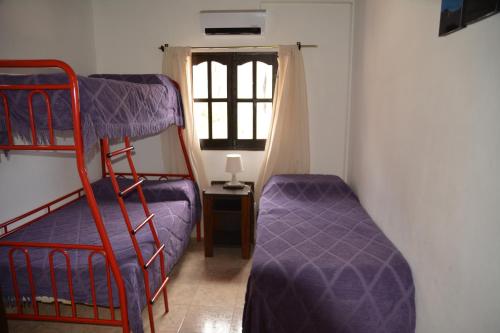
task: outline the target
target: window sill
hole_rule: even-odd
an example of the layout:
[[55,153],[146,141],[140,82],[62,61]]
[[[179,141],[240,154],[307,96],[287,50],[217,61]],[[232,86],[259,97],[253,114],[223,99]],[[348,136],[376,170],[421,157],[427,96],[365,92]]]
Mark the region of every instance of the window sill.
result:
[[237,141],[221,139],[222,140],[214,139],[210,140],[206,139],[201,139],[200,144],[201,150],[222,150],[220,151],[229,150],[252,151],[264,151],[265,149],[266,140],[237,140]]

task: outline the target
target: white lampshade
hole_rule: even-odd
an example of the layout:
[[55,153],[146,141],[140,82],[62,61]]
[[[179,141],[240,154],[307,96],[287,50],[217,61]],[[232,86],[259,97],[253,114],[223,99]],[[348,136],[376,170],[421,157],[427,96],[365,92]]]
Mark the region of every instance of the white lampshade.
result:
[[227,154],[226,157],[226,172],[234,174],[243,171],[243,167],[242,163],[241,156],[240,154]]

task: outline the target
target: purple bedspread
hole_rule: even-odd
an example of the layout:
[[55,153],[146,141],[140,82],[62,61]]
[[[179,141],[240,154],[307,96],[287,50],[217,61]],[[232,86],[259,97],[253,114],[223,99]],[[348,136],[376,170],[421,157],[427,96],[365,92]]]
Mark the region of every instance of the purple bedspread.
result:
[[[170,79],[163,75],[143,74],[145,75],[96,75],[92,77],[78,76],[83,141],[86,152],[101,138],[105,137],[116,138],[125,136],[136,137],[156,134],[173,124],[184,127],[183,110],[180,94]],[[28,91],[4,91],[8,98],[13,133],[31,143],[30,124],[28,110]],[[53,115],[53,125],[55,130],[71,130],[73,126],[69,95],[68,91],[53,91],[49,93]],[[0,75],[0,84],[54,84],[67,83],[67,77],[62,74],[40,74],[38,75]],[[37,132],[39,142],[48,142],[47,114],[45,110],[45,104],[41,96],[36,94],[33,101]],[[0,102],[0,144],[7,144],[4,105]]]
[[[192,230],[200,216],[201,210],[198,188],[193,182],[185,180],[177,181],[147,181],[142,185],[151,210],[155,215],[154,222],[161,242],[165,244],[166,270],[170,272],[181,256],[188,244]],[[141,313],[146,303],[143,275],[141,270],[115,196],[109,180],[101,180],[93,184],[94,189],[109,237],[123,277],[126,288],[130,326],[133,332],[143,332]],[[4,239],[10,241],[53,242],[73,244],[101,244],[97,231],[85,198],[81,199]],[[89,272],[87,262],[89,251],[69,251],[72,267],[72,275],[76,303],[92,304],[89,280]],[[49,269],[48,250],[29,249],[33,273],[36,278],[36,295],[52,297]],[[108,306],[106,277],[103,258],[97,254],[94,258],[95,279],[97,294],[97,303],[102,306]],[[0,247],[0,284],[5,301],[12,302],[13,294],[7,253],[8,248]],[[65,266],[62,256],[56,254],[54,262],[57,277],[59,298],[69,300]],[[137,196],[126,197],[126,204],[132,221],[135,226],[146,217]],[[30,295],[25,266],[22,255],[18,253],[15,258],[20,285],[21,295],[29,299]],[[147,228],[137,234],[145,260],[149,259],[155,251],[152,235]],[[159,285],[159,261],[155,259],[155,266],[149,270],[155,273],[149,274],[155,290]],[[131,185],[132,181],[120,178],[121,188]],[[119,304],[118,294],[114,286],[113,301],[115,306]]]
[[319,175],[282,175],[272,177],[263,189],[257,226],[257,236],[251,273],[248,282],[243,322],[243,333],[291,333],[298,332],[333,333],[337,332],[366,333],[386,332],[403,333],[415,331],[415,313],[414,286],[410,267],[402,255],[363,209],[354,193],[339,177]]

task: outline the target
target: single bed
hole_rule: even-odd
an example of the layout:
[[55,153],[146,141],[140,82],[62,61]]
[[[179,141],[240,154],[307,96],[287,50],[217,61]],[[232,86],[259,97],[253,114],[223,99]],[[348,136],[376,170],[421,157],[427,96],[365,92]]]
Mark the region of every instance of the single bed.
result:
[[[190,180],[176,181],[146,181],[143,185],[143,191],[147,198],[150,210],[156,215],[154,222],[161,242],[165,244],[165,267],[169,273],[181,256],[187,246],[193,229],[200,216],[201,208],[197,186]],[[102,179],[92,185],[95,195],[99,202],[100,210],[124,280],[127,294],[130,327],[135,332],[143,332],[141,312],[145,305],[143,275],[138,266],[136,254],[133,248],[109,179]],[[82,198],[33,224],[32,224],[3,239],[5,241],[44,242],[72,244],[100,244],[100,240],[86,200]],[[68,251],[71,263],[74,294],[76,303],[93,304],[87,259],[89,251]],[[48,257],[50,249],[32,249],[30,253],[32,270],[35,277],[36,293],[37,297],[53,297]],[[104,260],[98,254],[94,259],[94,268],[97,303],[100,306],[109,306]],[[0,248],[0,285],[7,304],[13,304],[14,296],[7,252],[9,248]],[[69,301],[70,297],[66,281],[66,267],[63,256],[55,254],[54,259],[54,266],[57,281],[61,281],[58,285],[58,297]],[[31,296],[23,255],[19,253],[14,257],[17,269],[17,277],[22,298],[29,300]],[[125,199],[130,216],[133,221],[142,221],[144,213],[142,206],[136,194],[132,194]],[[150,233],[139,233],[138,238],[145,257],[150,258],[154,252],[154,243]],[[158,288],[159,270],[154,268],[150,277],[153,288]],[[132,185],[131,179],[119,179],[121,187]],[[114,285],[113,304],[119,305],[118,294]]]
[[257,236],[251,272],[248,282],[243,322],[243,333],[292,333],[297,332],[333,333],[337,332],[368,333],[384,332],[403,333],[415,332],[415,313],[414,286],[410,267],[401,253],[367,214],[350,188],[339,177],[324,175],[281,175],[272,177],[264,187],[260,203],[257,227]]

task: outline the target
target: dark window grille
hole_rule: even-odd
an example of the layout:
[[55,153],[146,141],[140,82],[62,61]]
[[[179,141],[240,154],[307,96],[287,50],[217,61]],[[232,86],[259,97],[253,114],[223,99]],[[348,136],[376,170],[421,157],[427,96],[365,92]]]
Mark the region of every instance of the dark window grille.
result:
[[[208,138],[204,138],[200,139],[200,143],[201,149],[208,150],[264,150],[266,139],[258,138],[257,128],[259,115],[257,111],[258,103],[272,103],[274,95],[274,88],[277,71],[277,53],[244,53],[240,52],[230,53],[225,52],[223,53],[193,53],[192,60],[193,66],[207,62],[206,72],[207,82],[207,96],[203,98],[193,98],[194,103],[207,103],[208,109]],[[267,98],[257,98],[257,62],[261,62],[272,66],[272,95]],[[212,66],[214,62],[227,66],[227,91],[226,98],[213,97],[212,94]],[[248,139],[242,139],[238,138],[238,103],[246,103],[252,103],[252,123],[247,125],[251,127],[252,138]],[[251,97],[245,98],[238,98],[238,66],[249,62],[252,62],[252,93]],[[214,138],[213,107],[214,103],[227,103],[227,138]]]

